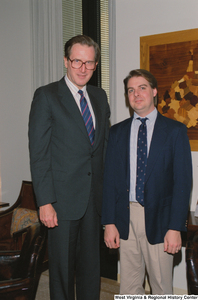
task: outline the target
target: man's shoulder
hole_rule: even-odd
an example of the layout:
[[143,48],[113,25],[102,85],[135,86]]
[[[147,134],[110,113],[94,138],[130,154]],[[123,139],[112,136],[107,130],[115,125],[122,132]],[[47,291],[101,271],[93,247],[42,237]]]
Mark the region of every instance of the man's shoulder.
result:
[[99,87],[91,85],[88,84],[87,87],[87,92],[92,94],[92,95],[96,96],[100,95],[100,96],[102,95],[106,97],[106,93],[105,90]]
[[39,90],[51,91],[58,90],[60,84],[61,85],[66,85],[65,82],[64,77],[60,79],[60,80],[49,83],[45,85],[41,86],[40,87],[36,89],[36,91]]
[[53,82],[46,85],[41,86],[38,88],[36,90],[34,94],[33,99],[39,99],[39,101],[42,99],[57,99],[58,96],[64,95],[68,95],[69,93],[69,89],[67,86],[63,76],[63,78],[58,81]]
[[132,117],[129,118],[124,120],[111,126],[110,130],[110,134],[113,135],[119,136],[119,137],[124,135],[124,136],[130,132],[131,125],[132,119]]
[[166,125],[172,128],[177,128],[184,127],[185,129],[186,125],[176,120],[168,118],[169,117],[164,116],[158,112],[158,115],[157,120],[161,121],[165,123],[166,123]]
[[112,125],[111,129],[114,130],[119,130],[126,127],[130,126],[130,125],[132,121],[132,117],[128,118],[113,125]]
[[93,85],[87,84],[87,90],[92,91],[105,91],[100,87],[98,87]]

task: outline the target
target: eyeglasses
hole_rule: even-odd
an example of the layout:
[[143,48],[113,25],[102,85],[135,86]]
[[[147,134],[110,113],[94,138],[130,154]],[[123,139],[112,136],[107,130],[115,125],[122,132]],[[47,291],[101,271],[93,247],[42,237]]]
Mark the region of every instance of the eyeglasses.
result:
[[86,69],[89,70],[93,70],[95,69],[95,65],[96,65],[95,61],[90,61],[82,62],[82,61],[78,59],[73,59],[72,61],[69,57],[68,59],[71,61],[71,65],[74,69],[78,69],[81,68],[84,63]]

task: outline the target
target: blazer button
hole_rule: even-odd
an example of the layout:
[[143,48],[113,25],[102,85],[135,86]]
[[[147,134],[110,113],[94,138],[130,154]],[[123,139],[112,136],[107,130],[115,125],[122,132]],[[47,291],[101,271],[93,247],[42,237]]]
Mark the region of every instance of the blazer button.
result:
[[92,175],[91,174],[91,172],[88,172],[88,176]]

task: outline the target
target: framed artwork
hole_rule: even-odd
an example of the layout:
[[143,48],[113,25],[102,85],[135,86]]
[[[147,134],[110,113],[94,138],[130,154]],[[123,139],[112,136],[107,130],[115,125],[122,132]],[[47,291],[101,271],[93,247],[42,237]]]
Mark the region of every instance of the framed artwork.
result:
[[157,107],[160,113],[168,117],[184,123],[186,125],[192,151],[198,151],[198,29],[190,29],[192,30],[187,30],[148,36],[140,37],[140,68],[149,70],[156,78],[158,82],[158,100]]

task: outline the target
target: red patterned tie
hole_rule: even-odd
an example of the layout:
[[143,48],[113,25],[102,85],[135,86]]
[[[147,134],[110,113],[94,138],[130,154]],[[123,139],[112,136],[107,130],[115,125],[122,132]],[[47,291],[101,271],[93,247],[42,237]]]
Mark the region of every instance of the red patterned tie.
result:
[[81,110],[82,114],[85,124],[90,140],[92,147],[94,143],[94,137],[95,131],[94,129],[92,117],[87,103],[86,98],[85,98],[82,90],[80,90],[77,92],[81,95],[80,102]]

